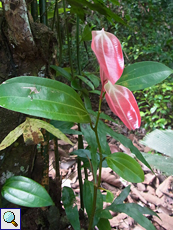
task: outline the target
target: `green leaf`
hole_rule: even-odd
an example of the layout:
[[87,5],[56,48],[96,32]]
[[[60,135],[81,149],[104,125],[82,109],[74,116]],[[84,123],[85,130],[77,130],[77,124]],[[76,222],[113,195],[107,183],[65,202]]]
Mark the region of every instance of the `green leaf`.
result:
[[62,195],[62,199],[64,207],[66,208],[68,206],[72,206],[75,200],[75,196],[73,190],[71,188],[64,186],[66,187],[63,187]]
[[[151,210],[145,207],[141,207],[140,205],[132,203],[128,203],[126,204],[118,204],[111,208],[110,210],[114,212],[121,212],[125,213],[131,217],[138,223],[143,227],[148,230],[155,230],[155,228],[149,220],[144,216],[142,215],[145,214],[153,215],[157,216],[157,214]],[[109,206],[108,207],[109,209]]]
[[92,164],[94,175],[95,181],[96,179],[97,168],[99,161],[98,162],[97,152],[97,144],[96,137],[94,132],[91,128],[89,124],[81,124],[80,127],[85,139],[86,139],[87,142],[90,147],[91,156]]
[[89,159],[91,159],[91,152],[87,149],[79,149],[77,150],[76,150],[72,152],[71,153],[71,154],[79,156],[80,158],[84,158],[88,160]]
[[83,134],[79,131],[78,131],[70,128],[75,124],[73,122],[61,121],[59,121],[51,120],[50,123],[52,125],[56,128],[57,128],[62,132],[66,134],[73,134],[80,135]]
[[91,101],[89,95],[87,95],[84,91],[82,92],[83,94],[82,93],[83,96],[85,107],[87,110],[90,109],[92,109]]
[[113,199],[114,199],[114,195],[111,191],[107,190],[105,191],[107,191],[106,200],[107,203],[112,203]]
[[57,120],[76,122],[82,123],[91,121],[88,114],[79,95],[69,86],[60,82],[44,78],[25,76],[19,77],[13,78],[7,81],[0,85],[0,106],[11,110],[31,115],[50,119]]
[[34,181],[26,177],[20,176],[15,176],[8,179],[2,188],[1,192],[2,196],[10,202],[11,202],[18,205],[29,207],[42,207],[46,206],[55,205],[54,204],[51,198],[47,192],[41,185]]
[[72,207],[74,206],[69,206],[65,208],[65,210],[67,217],[69,220],[71,224],[75,230],[79,230],[81,229],[80,226],[79,215],[77,205],[76,206]]
[[97,88],[100,84],[100,78],[95,75],[88,72],[84,72],[84,75],[88,77],[87,78],[91,79],[89,80],[93,82],[91,83],[93,83],[95,88]]
[[89,218],[91,217],[92,210],[93,198],[94,191],[94,187],[93,183],[85,179],[83,189],[83,193],[84,205]]
[[78,75],[77,76],[77,77],[90,87],[93,91],[94,89],[94,85],[85,77]]
[[[92,209],[94,193],[94,186],[93,182],[86,180],[85,180],[83,188],[83,193],[84,205],[89,218],[90,219],[92,213]],[[103,208],[103,197],[99,189],[97,189],[97,193],[96,210],[97,213],[97,210],[102,210]],[[95,215],[94,218],[94,226],[97,225],[98,222],[100,218],[99,215]],[[108,216],[108,212],[106,212],[107,214]]]
[[111,228],[109,220],[102,218],[101,218],[98,223],[97,226],[99,230],[111,230]]
[[88,92],[93,93],[99,95],[101,94],[101,91],[97,90],[93,90]]
[[152,132],[146,135],[142,141],[139,142],[159,152],[169,156],[173,157],[173,130],[159,130],[157,129]]
[[111,22],[112,20],[112,19],[125,25],[125,22],[116,14],[108,8],[106,6],[102,1],[98,0],[94,0],[92,3],[86,0],[79,0],[81,1],[75,0],[67,0],[67,1],[70,5],[74,7],[75,5],[75,11],[73,11],[81,16],[82,12],[84,15],[83,10],[84,6],[88,9],[95,11],[96,11],[102,15],[105,15]]
[[129,148],[132,153],[136,155],[137,158],[149,168],[152,170],[150,166],[143,156],[142,155],[140,151],[133,145],[132,141],[123,135],[121,134],[119,134],[114,131],[109,127],[101,121],[98,122],[103,124],[102,125],[102,126],[105,131],[108,134],[115,139],[121,142],[125,147]]
[[[100,114],[100,118],[114,122],[115,122],[115,120],[111,118],[111,117],[106,114],[102,112]],[[89,113],[90,114],[95,115],[93,116],[97,117],[98,112],[96,112],[90,109],[87,109],[87,110]]]
[[110,212],[108,211],[110,210],[102,209],[98,209],[95,214],[97,217],[105,219],[112,219],[112,216]]
[[128,155],[121,152],[116,152],[106,157],[106,160],[109,167],[115,172],[123,178],[128,181],[134,183],[138,183],[144,181],[144,174],[141,166],[137,163],[138,162]]
[[87,24],[84,29],[82,35],[81,41],[88,41],[92,40],[92,38],[91,29],[88,24]]
[[65,210],[67,217],[69,220],[71,224],[75,230],[80,230],[79,214],[78,211],[77,206],[74,206],[73,208],[73,204],[75,200],[75,196],[73,190],[71,188],[67,187],[63,187],[62,195],[62,199]]
[[68,80],[71,81],[72,79],[71,74],[64,69],[55,65],[50,65],[50,67],[56,71],[56,72],[64,77]]
[[121,77],[116,83],[117,84],[126,87],[132,91],[136,90],[140,90],[145,88],[150,87],[154,85],[159,83],[165,79],[171,74],[173,73],[173,70],[161,63],[148,61],[144,61],[146,62],[141,62],[130,65],[125,68],[123,73]]
[[173,158],[171,157],[164,156],[156,154],[142,153],[144,157],[150,164],[152,166],[155,168],[160,170],[167,175],[172,175],[173,173]]
[[118,197],[114,200],[112,204],[105,209],[110,210],[112,209],[110,208],[114,208],[114,206],[118,204],[122,204],[125,199],[126,199],[129,194],[130,190],[130,185],[128,186],[124,189],[123,190]]
[[71,86],[73,89],[81,91],[82,89],[80,82],[80,80],[76,78],[75,79],[71,81]]

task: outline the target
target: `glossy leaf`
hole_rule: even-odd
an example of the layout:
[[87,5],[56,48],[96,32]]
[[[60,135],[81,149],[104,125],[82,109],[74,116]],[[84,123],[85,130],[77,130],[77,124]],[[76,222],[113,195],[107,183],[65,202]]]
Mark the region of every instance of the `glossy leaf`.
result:
[[[105,32],[103,28],[101,31],[92,31],[92,40],[91,47],[96,56],[100,66],[100,70],[102,70],[103,71],[105,75],[107,80],[109,80],[113,85],[120,78],[123,72],[124,66],[124,60],[121,45],[119,41],[116,37],[116,36],[110,33],[106,32]],[[101,80],[102,84],[103,84],[105,80],[102,74],[101,75]]]
[[[146,207],[143,207],[137,204],[132,203],[128,203],[126,204],[119,204],[112,206],[110,210],[114,212],[121,212],[125,213],[131,217],[138,223],[143,227],[148,230],[155,230],[155,228],[149,220],[144,216],[142,215],[145,214],[153,215],[157,216],[157,214],[151,210]],[[110,206],[106,207],[109,208],[109,207]]]
[[123,73],[121,77],[118,81],[117,84],[126,87],[130,90],[132,91],[136,90],[140,90],[145,88],[150,87],[154,85],[159,83],[165,79],[171,74],[173,73],[173,70],[161,63],[149,61],[144,61],[146,62],[141,62],[133,64],[130,65],[125,68]]
[[110,108],[122,121],[127,127],[129,130],[133,129],[133,130],[140,127],[141,121],[141,119],[139,109],[135,99],[131,91],[128,89],[122,86],[116,85],[112,85],[110,81],[108,81],[108,83],[104,85],[104,88],[106,92],[106,94],[105,96],[108,104]]
[[58,72],[58,74],[62,75],[64,77],[68,80],[71,81],[72,79],[71,74],[64,69],[58,66],[54,65],[50,65],[51,68]]
[[89,116],[85,108],[81,99],[77,93],[73,89],[67,85],[60,82],[44,78],[23,76],[21,77],[17,77],[9,80],[0,85],[0,106],[11,110],[31,115],[50,119],[66,121],[77,122],[89,122],[90,120]]
[[1,192],[2,196],[10,202],[19,205],[29,207],[42,207],[46,206],[55,205],[54,204],[51,198],[47,192],[41,185],[34,181],[26,177],[20,176],[15,176],[8,179],[2,188]]
[[77,205],[73,207],[73,202],[74,204],[75,197],[74,193],[72,189],[68,187],[63,187],[62,195],[62,199],[65,210],[67,217],[69,220],[71,224],[75,230],[80,230],[79,214],[78,212]]
[[130,182],[137,183],[144,181],[144,173],[141,167],[138,163],[136,163],[138,162],[128,155],[121,152],[116,152],[106,157],[106,160],[109,167],[120,176],[124,179]]

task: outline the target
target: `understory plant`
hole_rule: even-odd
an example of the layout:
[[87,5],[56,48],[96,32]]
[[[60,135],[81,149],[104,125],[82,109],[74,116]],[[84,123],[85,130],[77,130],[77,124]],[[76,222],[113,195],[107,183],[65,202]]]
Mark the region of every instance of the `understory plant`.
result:
[[172,96],[173,83],[168,81],[167,78],[165,81],[155,86],[147,88],[143,90],[135,92],[135,96],[137,101],[139,102],[138,105],[139,107],[142,120],[142,126],[148,131],[155,129],[162,129],[169,128],[169,130],[172,126],[172,122],[173,116],[172,112],[173,102],[173,94]]
[[[109,221],[112,217],[110,211],[117,212],[123,212],[127,214],[146,229],[151,230],[156,229],[152,224],[143,214],[156,215],[152,210],[137,204],[129,203],[124,202],[130,191],[130,186],[126,187],[119,196],[115,198],[111,192],[101,187],[101,179],[102,167],[109,167],[121,177],[127,181],[134,183],[138,183],[144,181],[144,173],[139,163],[133,158],[122,152],[111,153],[107,140],[108,135],[120,142],[132,152],[141,162],[151,169],[144,157],[128,138],[114,131],[103,122],[100,118],[112,119],[101,112],[101,107],[104,96],[113,113],[119,117],[129,130],[134,130],[140,127],[141,119],[139,109],[135,99],[131,91],[143,89],[159,83],[170,75],[173,71],[164,65],[156,62],[147,61],[133,64],[125,68],[123,55],[120,42],[113,34],[106,32],[102,29],[101,31],[92,31],[92,42],[91,47],[97,58],[100,68],[100,76],[102,87],[98,103],[99,107],[98,112],[94,112],[89,105],[89,93],[83,83],[92,88],[91,93],[96,93],[94,86],[97,78],[89,73],[84,77],[79,74],[76,79],[71,80],[71,87],[58,81],[37,77],[32,77],[22,76],[10,79],[0,85],[0,106],[7,109],[38,117],[69,123],[78,123],[79,131],[79,144],[78,149],[71,153],[78,156],[78,172],[80,183],[81,207],[82,212],[86,211],[88,219],[88,230],[94,229],[95,225],[100,230],[107,230],[111,229]],[[31,207],[37,207],[53,205],[53,201],[45,195],[45,192],[39,192],[39,184],[34,191],[34,182],[27,178],[27,186],[22,187],[26,179],[25,177],[11,177],[5,184],[2,189],[2,194],[7,200],[20,205]],[[38,119],[28,118],[15,131],[18,135],[25,134],[34,129],[31,133],[31,139],[42,141],[42,136],[40,132],[40,128],[46,129],[55,136],[70,143],[66,136],[56,127]],[[68,218],[74,229],[79,230],[80,225],[78,209],[75,205],[75,196],[71,188],[64,187],[62,193],[62,201]],[[14,135],[9,134],[0,145],[0,150],[4,149],[14,141]],[[83,135],[89,146],[84,150],[80,140]],[[84,183],[80,175],[81,165],[82,161],[85,172]],[[89,181],[87,175],[87,170],[92,172],[93,180]],[[103,208],[103,202],[109,203],[106,208]],[[71,75],[65,72],[64,74],[70,79]],[[106,197],[101,193],[102,189],[106,193]],[[83,95],[86,107],[81,98]]]

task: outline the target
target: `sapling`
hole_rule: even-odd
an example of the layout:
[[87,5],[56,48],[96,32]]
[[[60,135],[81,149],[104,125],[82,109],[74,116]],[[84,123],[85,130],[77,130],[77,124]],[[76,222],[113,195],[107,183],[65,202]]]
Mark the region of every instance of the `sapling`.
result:
[[[126,187],[118,197],[113,201],[111,192],[101,187],[101,179],[102,167],[109,167],[122,178],[130,182],[135,183],[144,181],[144,173],[139,163],[133,158],[122,152],[111,153],[107,140],[107,135],[111,136],[129,149],[143,163],[151,169],[149,165],[138,149],[132,143],[128,138],[114,131],[101,120],[101,106],[103,98],[105,97],[109,106],[113,113],[119,117],[129,130],[134,130],[140,127],[141,121],[140,112],[135,98],[130,90],[137,90],[152,86],[160,82],[170,75],[173,71],[161,63],[153,62],[142,62],[133,64],[124,68],[124,60],[121,45],[118,39],[113,34],[106,32],[102,29],[101,31],[92,31],[92,42],[91,47],[97,58],[100,68],[100,76],[102,87],[98,103],[99,107],[96,116],[90,114],[95,113],[86,109],[79,95],[73,88],[58,81],[42,78],[25,76],[13,78],[0,85],[0,106],[5,108],[34,116],[55,120],[78,123],[79,131],[84,137],[88,144],[87,149],[80,149],[83,145],[79,145],[79,150],[73,152],[79,159],[83,161],[83,165],[86,175],[86,168],[92,172],[93,180],[92,182],[85,177],[84,185],[81,183],[83,194],[82,209],[86,210],[89,223],[88,230],[92,229],[96,226],[101,230],[107,230],[112,229],[108,220],[112,218],[110,211],[126,213],[146,229],[153,230],[155,229],[151,222],[142,214],[156,215],[153,211],[137,204],[129,204],[124,202],[130,191],[130,186]],[[22,202],[21,199],[22,189],[20,182],[26,179],[18,177],[17,184],[13,183],[13,179],[8,181],[8,186],[3,186],[2,195],[8,199],[10,193],[10,201],[16,203],[19,201],[20,205],[33,207],[34,203],[29,199],[27,206],[25,200],[31,192],[32,194],[32,182],[28,182],[31,186],[27,189],[26,196],[22,195]],[[79,216],[77,208],[74,204],[75,196],[71,188],[64,187],[62,193],[62,200],[67,216],[75,230],[80,230],[80,225]],[[48,124],[44,125],[47,129],[59,138],[65,138],[62,133]],[[13,137],[9,142],[9,135],[4,142],[0,144],[0,149],[4,149],[14,141]],[[94,81],[88,76],[87,80],[81,75],[80,80],[93,87]],[[18,127],[21,133],[26,130],[24,123]],[[79,88],[81,95],[86,91],[80,83]],[[105,199],[100,190],[104,190],[108,193]],[[104,201],[112,204],[103,209]],[[34,119],[35,124],[41,124],[39,120]],[[14,198],[15,188],[19,191],[15,196],[19,196]],[[47,201],[43,205],[49,205],[54,203]],[[39,194],[40,187],[37,185],[37,194]],[[69,73],[65,73],[65,76],[71,77]],[[89,84],[88,77],[93,84]],[[38,198],[33,193],[34,199]],[[39,208],[42,204],[43,203],[39,203]],[[39,197],[39,202],[42,197]]]

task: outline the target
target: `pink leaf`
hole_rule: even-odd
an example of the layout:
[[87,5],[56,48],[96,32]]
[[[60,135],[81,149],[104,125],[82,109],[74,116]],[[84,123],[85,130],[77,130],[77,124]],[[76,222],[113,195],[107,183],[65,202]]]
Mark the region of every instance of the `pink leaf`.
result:
[[119,41],[116,36],[110,33],[106,32],[105,32],[103,28],[101,31],[92,31],[92,40],[91,47],[95,54],[98,60],[100,66],[103,70],[108,80],[113,84],[120,78],[123,72],[124,66],[124,60],[121,45]]
[[133,130],[140,127],[141,121],[141,119],[139,109],[136,101],[135,98],[130,90],[125,87],[117,85],[112,85],[110,81],[108,81],[104,86],[105,92],[106,90],[106,94],[105,96],[108,104],[110,108],[122,121],[127,127],[129,130],[133,129]]

